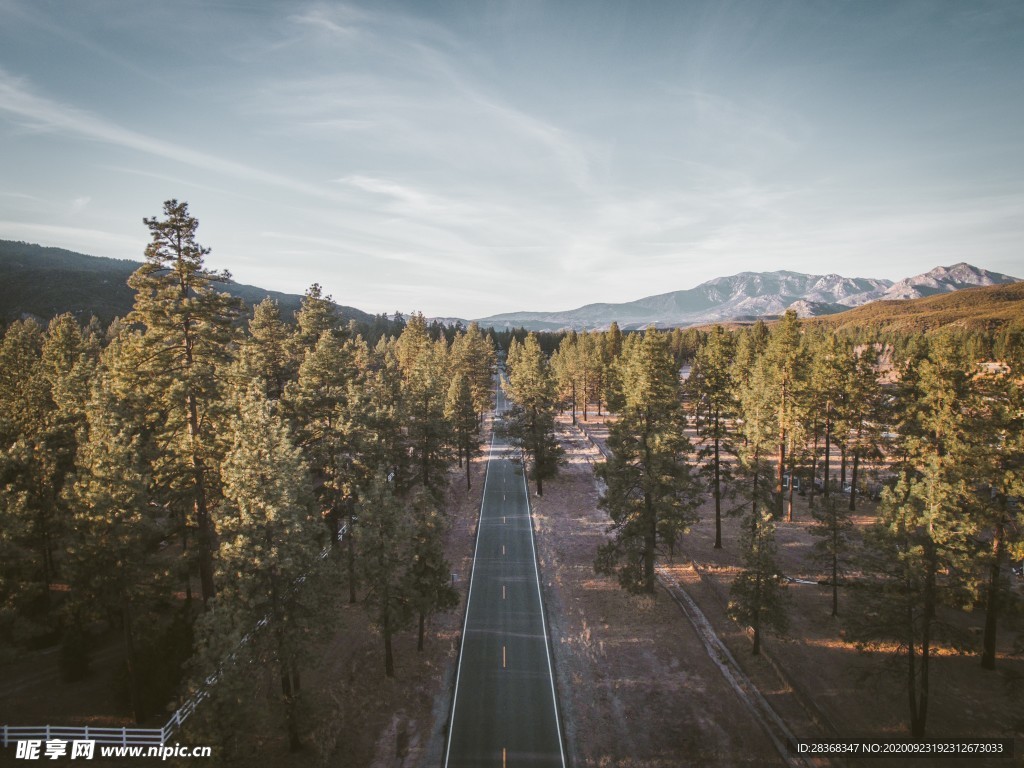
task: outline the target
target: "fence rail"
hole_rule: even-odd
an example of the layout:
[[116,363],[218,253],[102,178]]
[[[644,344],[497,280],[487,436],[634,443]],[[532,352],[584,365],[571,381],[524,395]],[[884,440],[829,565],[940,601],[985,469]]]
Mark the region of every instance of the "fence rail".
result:
[[[252,630],[243,635],[235,649],[226,656],[219,669],[205,679],[203,687],[198,690],[175,711],[162,728],[95,727],[91,726],[0,726],[0,739],[5,748],[17,741],[38,740],[91,740],[101,744],[128,746],[157,746],[166,743],[198,707],[201,702],[210,696],[210,689],[217,683],[221,669],[237,660],[238,652],[252,641],[255,635],[270,622],[269,614],[256,622]],[[325,560],[333,547],[329,543],[320,551],[317,560]],[[337,541],[341,542],[347,532],[347,524],[343,524],[337,535]],[[293,590],[297,590],[307,579],[304,575],[297,578],[293,585]]]
[[78,727],[52,726],[16,726],[2,725],[0,729],[2,736],[3,746],[7,747],[17,741],[38,740],[46,741],[55,740],[92,740],[99,744],[129,746],[157,746],[164,743],[169,735],[164,728],[156,729],[101,727],[86,726]]

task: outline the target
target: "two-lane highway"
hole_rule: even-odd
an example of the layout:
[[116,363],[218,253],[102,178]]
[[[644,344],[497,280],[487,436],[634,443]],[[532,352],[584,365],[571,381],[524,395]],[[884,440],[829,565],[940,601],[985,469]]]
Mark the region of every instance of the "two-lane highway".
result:
[[[542,602],[526,481],[510,447],[499,437],[491,442],[464,625],[445,763],[449,768],[495,766],[566,766],[558,718],[551,659]],[[495,410],[500,415],[506,408],[504,394],[499,388]]]

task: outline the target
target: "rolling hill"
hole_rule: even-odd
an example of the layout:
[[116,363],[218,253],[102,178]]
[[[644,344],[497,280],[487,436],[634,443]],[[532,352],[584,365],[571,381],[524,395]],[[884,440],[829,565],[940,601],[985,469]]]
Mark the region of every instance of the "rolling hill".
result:
[[977,287],[915,299],[879,300],[837,315],[815,318],[812,322],[823,323],[839,329],[868,328],[883,330],[923,332],[946,326],[953,326],[976,330],[988,329],[1013,322],[1024,323],[1024,281],[1014,283]]
[[[0,240],[0,320],[9,321],[27,315],[45,319],[68,311],[86,321],[92,314],[105,322],[128,313],[133,305],[133,292],[126,284],[127,277],[140,266],[141,262],[96,257],[67,250],[14,241]],[[278,301],[283,318],[290,320],[300,305],[302,296],[272,291],[254,286],[231,282],[221,288],[231,294],[242,299],[251,307],[268,297]],[[372,321],[373,316],[352,307],[340,306],[341,315],[345,320]]]

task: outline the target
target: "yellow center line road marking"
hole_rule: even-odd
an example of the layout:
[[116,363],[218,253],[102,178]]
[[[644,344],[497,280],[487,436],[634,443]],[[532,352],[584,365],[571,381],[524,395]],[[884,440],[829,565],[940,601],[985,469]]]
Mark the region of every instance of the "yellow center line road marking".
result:
[[506,553],[505,546],[503,543],[502,548],[502,553],[503,557]]
[[507,752],[506,748],[502,748],[502,764],[503,768],[506,768],[507,762]]
[[503,645],[502,654],[502,664],[503,668],[506,668],[506,647],[507,646]]
[[502,599],[505,600],[506,598],[506,586],[502,584]]

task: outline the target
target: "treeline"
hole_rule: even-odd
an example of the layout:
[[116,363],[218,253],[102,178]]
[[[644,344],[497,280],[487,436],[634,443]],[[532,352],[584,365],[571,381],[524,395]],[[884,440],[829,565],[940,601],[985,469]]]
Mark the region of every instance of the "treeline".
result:
[[[608,439],[609,459],[595,468],[606,487],[599,503],[610,515],[609,540],[598,551],[594,567],[633,592],[655,592],[657,556],[672,552],[706,500],[714,504],[716,549],[731,545],[722,538],[722,515],[740,515],[742,569],[731,587],[730,614],[753,630],[753,653],[759,653],[763,633],[787,630],[786,579],[778,564],[774,532],[779,524],[811,525],[816,563],[830,588],[832,615],[840,616],[840,586],[846,586],[854,605],[845,610],[847,636],[867,648],[895,649],[910,704],[910,731],[916,739],[925,733],[930,675],[937,646],[970,647],[949,616],[962,609],[984,613],[980,666],[995,667],[998,622],[1016,607],[1010,566],[1024,556],[1024,329],[1013,325],[975,334],[956,330],[898,337],[836,332],[788,313],[777,323],[697,331],[689,377],[683,381],[674,334],[650,329],[644,335],[609,332],[568,336],[548,359],[530,338],[509,358],[510,394],[522,412],[542,414],[528,423],[546,423],[553,434],[555,412],[561,407],[586,417],[589,404],[615,412]],[[522,417],[512,423],[536,473],[549,477],[554,471],[542,436],[520,426]],[[878,502],[875,522],[863,537],[856,536],[851,516],[865,495]],[[794,493],[807,497],[812,520],[794,520]]]
[[416,625],[422,647],[427,617],[457,604],[444,554],[448,474],[455,461],[466,467],[480,449],[482,415],[491,408],[495,355],[492,342],[474,325],[447,335],[417,315],[371,345],[337,316],[335,305],[314,284],[290,325],[268,299],[244,323],[242,304],[216,288],[228,275],[208,270],[186,203],[165,202],[162,218],[145,219],[151,237],[143,265],[129,279],[136,298],[132,313],[108,327],[80,326],[69,314],[54,318],[45,329],[31,319],[10,324],[0,343],[0,644],[6,657],[62,639],[61,660],[65,680],[87,672],[92,629],[105,624],[121,631],[125,652],[122,687],[137,720],[164,710],[168,701],[218,675],[201,715],[229,754],[240,724],[267,698],[251,695],[264,677],[251,674],[250,660],[273,673],[272,706],[296,748],[303,728],[301,672],[334,624],[338,593],[363,603],[383,636],[385,673],[393,676],[392,635]]

